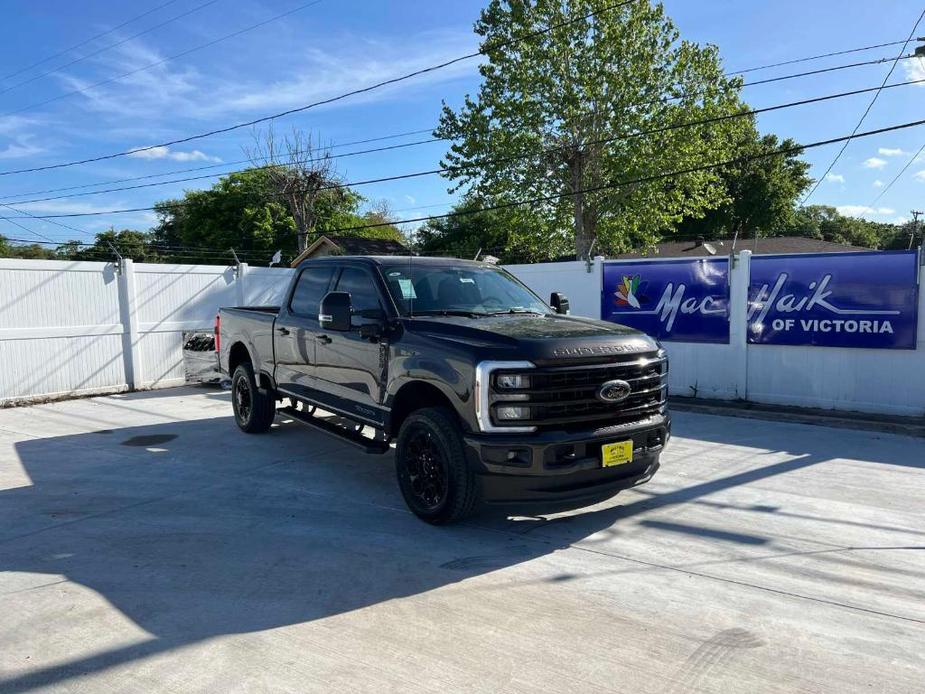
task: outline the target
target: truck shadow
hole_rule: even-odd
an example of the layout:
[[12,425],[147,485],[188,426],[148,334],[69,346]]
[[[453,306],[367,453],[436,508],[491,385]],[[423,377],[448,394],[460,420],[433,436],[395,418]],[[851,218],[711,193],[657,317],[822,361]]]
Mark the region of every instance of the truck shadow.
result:
[[[112,647],[111,634],[79,642],[84,656],[12,677],[0,677],[2,692],[31,691],[223,635],[254,632],[317,620],[428,591],[545,556],[607,530],[632,515],[674,504],[686,504],[717,491],[824,462],[834,454],[814,445],[787,462],[755,467],[658,495],[633,495],[628,503],[568,516],[565,522],[517,522],[493,513],[467,525],[434,529],[407,513],[395,485],[392,456],[368,456],[292,422],[279,422],[268,436],[242,436],[229,416],[171,422],[17,441],[14,453],[31,483],[0,491],[0,571],[50,575],[47,581],[35,576],[34,589],[61,579],[92,590],[151,637]],[[148,395],[106,400],[106,407],[123,407],[127,416],[137,416]],[[726,533],[725,541],[760,545],[764,538]],[[5,651],[16,649],[9,632],[0,635]],[[897,454],[881,451],[879,462],[896,464]],[[694,532],[677,523],[669,527],[660,530]],[[35,622],[45,618],[41,612],[28,615]],[[722,442],[720,428],[708,434]]]
[[[0,675],[0,692],[17,692],[46,687],[217,636],[258,631],[321,619],[398,598],[414,595],[536,558],[582,538],[574,534],[559,543],[525,542],[513,533],[488,533],[474,526],[431,527],[414,518],[405,508],[395,485],[392,456],[364,456],[348,446],[289,421],[277,425],[268,436],[243,436],[229,417],[157,424],[17,441],[14,454],[31,483],[0,491],[0,571],[50,575],[28,577],[31,591],[62,581],[87,588],[151,636],[113,647],[113,635],[97,634],[78,640],[80,653],[92,654],[11,678]],[[14,609],[20,618],[41,622],[52,613],[27,613],[34,603],[24,599]],[[610,513],[582,523],[581,535],[614,522]],[[134,417],[145,399],[106,402]],[[16,652],[17,644],[8,631],[0,642],[7,653]],[[94,596],[73,598],[77,605],[96,605]]]

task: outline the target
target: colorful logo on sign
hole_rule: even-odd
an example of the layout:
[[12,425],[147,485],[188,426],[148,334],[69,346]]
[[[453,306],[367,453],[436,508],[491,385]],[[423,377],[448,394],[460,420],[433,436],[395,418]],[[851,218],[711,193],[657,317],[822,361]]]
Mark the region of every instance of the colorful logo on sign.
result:
[[634,308],[640,308],[642,303],[648,303],[648,297],[640,293],[647,286],[648,282],[640,282],[640,274],[631,276],[623,276],[623,282],[618,287],[615,293],[615,301],[617,305],[628,305]]

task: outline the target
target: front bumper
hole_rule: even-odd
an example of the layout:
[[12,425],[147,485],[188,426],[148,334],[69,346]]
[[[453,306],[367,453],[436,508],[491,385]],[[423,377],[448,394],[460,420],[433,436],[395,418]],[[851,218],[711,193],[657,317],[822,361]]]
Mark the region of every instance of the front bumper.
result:
[[[512,505],[526,504],[556,507],[577,507],[608,498],[621,490],[644,483],[653,476],[659,465],[659,456],[670,438],[671,420],[668,414],[654,416],[643,421],[579,432],[543,431],[531,434],[472,434],[464,437],[468,460],[481,479],[482,497],[486,503]],[[602,468],[600,445],[628,439],[633,440],[633,462],[615,467]]]

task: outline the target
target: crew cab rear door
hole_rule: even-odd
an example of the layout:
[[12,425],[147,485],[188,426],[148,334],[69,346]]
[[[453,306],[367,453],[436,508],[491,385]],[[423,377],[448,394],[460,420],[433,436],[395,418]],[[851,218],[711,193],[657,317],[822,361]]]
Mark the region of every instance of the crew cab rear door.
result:
[[305,266],[294,283],[291,295],[281,308],[274,327],[274,348],[276,360],[275,378],[280,389],[298,396],[310,397],[313,389],[316,346],[319,334],[318,310],[321,300],[329,289],[335,273],[335,268],[331,263]]

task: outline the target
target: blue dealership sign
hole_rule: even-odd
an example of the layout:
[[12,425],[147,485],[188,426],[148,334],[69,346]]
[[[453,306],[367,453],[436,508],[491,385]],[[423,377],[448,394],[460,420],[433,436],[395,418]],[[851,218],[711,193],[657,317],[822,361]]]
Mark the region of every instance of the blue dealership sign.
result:
[[729,262],[727,258],[702,258],[652,261],[609,261],[604,264],[601,313],[603,319],[636,328],[660,340],[708,343],[729,343]]
[[755,256],[751,260],[748,319],[748,341],[755,344],[802,345],[872,348],[915,349],[918,299],[918,260],[916,251],[812,254],[781,256]]

